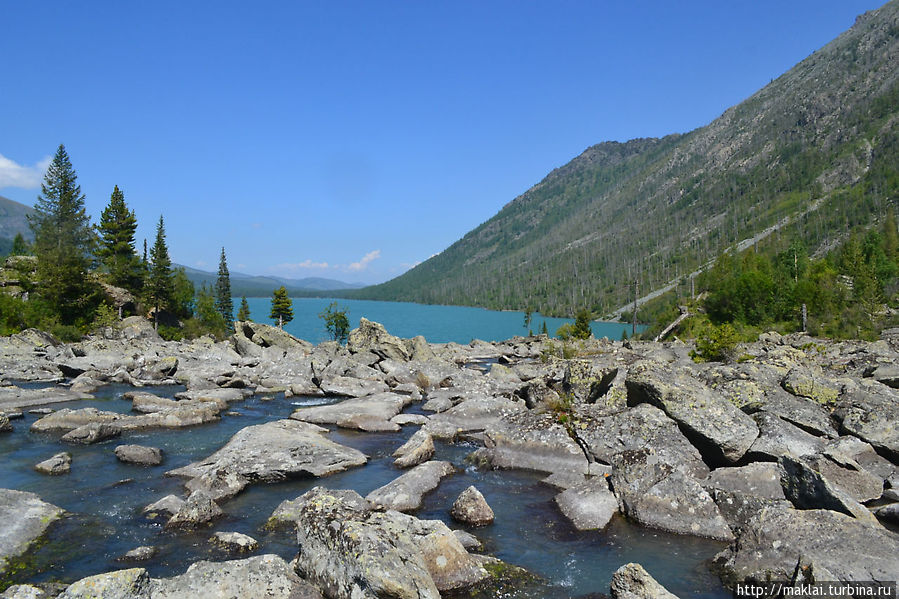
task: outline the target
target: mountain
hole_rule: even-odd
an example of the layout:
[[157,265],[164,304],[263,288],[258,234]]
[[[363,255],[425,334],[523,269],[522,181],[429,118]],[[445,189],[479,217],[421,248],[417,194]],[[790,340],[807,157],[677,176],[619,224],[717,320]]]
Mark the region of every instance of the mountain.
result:
[[[272,295],[273,290],[283,285],[291,295],[329,295],[325,292],[355,289],[363,286],[331,279],[311,277],[300,279],[295,279],[249,275],[235,272],[230,273],[232,294],[236,296],[259,297],[267,297]],[[204,284],[214,286],[218,277],[217,272],[208,272],[184,266],[187,277],[197,286]]]
[[0,195],[0,255],[5,254],[11,246],[13,240],[17,233],[21,233],[29,241],[33,240],[33,235],[28,224],[27,216],[33,212],[33,208],[6,198]]
[[852,28],[707,126],[685,134],[597,144],[559,168],[444,251],[392,281],[345,294],[349,297],[485,306],[499,309],[531,306],[546,314],[572,314],[583,306],[607,315],[633,297],[633,281],[638,280],[640,293],[664,288],[707,264],[731,246],[747,247],[767,236],[798,235],[812,251],[832,246],[854,226],[872,223],[896,204],[899,193],[899,0],[858,17]]

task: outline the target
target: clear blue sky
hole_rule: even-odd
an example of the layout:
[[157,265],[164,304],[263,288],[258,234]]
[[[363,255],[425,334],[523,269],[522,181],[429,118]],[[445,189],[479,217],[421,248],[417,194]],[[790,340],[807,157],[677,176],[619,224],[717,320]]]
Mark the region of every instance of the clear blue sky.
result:
[[554,169],[595,143],[688,131],[709,122],[851,26],[855,16],[881,3],[862,0],[720,2],[504,1],[128,2],[0,1],[0,51],[5,58],[0,77],[0,195],[33,205],[44,161],[64,142],[76,169],[94,223],[117,184],[140,220],[139,237],[151,243],[159,213],[165,216],[170,251],[175,262],[214,271],[223,245],[232,271],[299,277],[320,276],[356,282],[383,282],[448,246]]

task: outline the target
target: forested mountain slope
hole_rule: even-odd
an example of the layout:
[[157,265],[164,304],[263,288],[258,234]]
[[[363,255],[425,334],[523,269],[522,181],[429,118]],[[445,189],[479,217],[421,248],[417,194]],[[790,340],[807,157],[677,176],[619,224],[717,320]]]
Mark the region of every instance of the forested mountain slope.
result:
[[27,240],[31,240],[33,236],[28,224],[27,216],[34,210],[30,207],[19,203],[1,196],[0,197],[0,255],[5,254],[12,245],[12,242],[17,233],[21,233]]
[[899,0],[861,16],[849,30],[713,122],[688,134],[595,145],[558,169],[449,248],[396,279],[346,295],[358,297],[505,308],[535,307],[544,313],[570,314],[585,306],[603,315],[626,301],[632,292],[631,281],[639,279],[641,292],[660,287],[710,261],[727,248],[784,221],[813,250],[836,243],[854,226],[871,224],[896,203],[899,190]]

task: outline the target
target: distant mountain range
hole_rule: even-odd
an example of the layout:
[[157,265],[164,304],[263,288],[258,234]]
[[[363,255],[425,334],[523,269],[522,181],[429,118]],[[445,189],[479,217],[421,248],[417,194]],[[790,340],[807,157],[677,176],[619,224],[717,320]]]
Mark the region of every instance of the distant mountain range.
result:
[[899,204],[899,4],[896,0],[861,16],[850,29],[708,125],[685,134],[597,144],[559,168],[445,250],[389,282],[346,293],[347,297],[480,306],[497,309],[519,309],[531,306],[545,314],[570,315],[584,307],[606,315],[628,302],[637,279],[640,295],[675,284],[732,247],[744,248],[781,237],[801,239],[811,251],[821,251],[838,243],[854,226],[869,226]]
[[[232,295],[236,296],[259,297],[270,297],[275,289],[283,285],[291,296],[323,296],[332,291],[343,291],[361,288],[364,285],[348,283],[332,279],[312,277],[299,279],[250,275],[237,272],[230,272]],[[210,272],[184,266],[188,278],[198,287],[204,284],[214,286],[218,277],[217,272]]]
[[33,240],[33,235],[28,224],[27,216],[33,212],[33,208],[1,196],[0,197],[0,255],[7,253],[12,245],[12,242],[17,233],[21,233],[29,241]]

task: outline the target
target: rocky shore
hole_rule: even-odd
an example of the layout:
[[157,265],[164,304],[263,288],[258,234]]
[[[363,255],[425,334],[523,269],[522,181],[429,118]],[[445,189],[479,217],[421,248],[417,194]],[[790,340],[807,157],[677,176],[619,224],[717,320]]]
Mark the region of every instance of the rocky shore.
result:
[[[271,522],[297,528],[297,557],[290,563],[274,555],[193,564],[182,576],[156,579],[141,567],[114,571],[64,585],[12,586],[1,597],[194,597],[235,597],[421,598],[486,590],[510,566],[474,551],[478,540],[441,522],[416,518],[423,497],[455,471],[452,464],[434,459],[435,441],[476,443],[468,461],[482,468],[535,470],[558,492],[555,504],[578,530],[602,529],[614,518],[627,518],[645,527],[726,542],[713,565],[726,586],[755,581],[896,580],[899,571],[899,331],[887,331],[879,342],[836,342],[770,333],[740,347],[736,363],[696,363],[686,344],[590,340],[561,351],[560,342],[540,337],[518,338],[499,343],[429,344],[422,338],[400,339],[364,318],[344,347],[332,342],[314,346],[267,325],[240,322],[229,341],[165,342],[144,319],[132,318],[79,343],[65,344],[33,329],[0,341],[0,431],[14,429],[20,411],[50,404],[58,408],[31,423],[30,430],[58,437],[61,444],[91,444],[143,429],[178,428],[215,423],[231,405],[257,393],[346,398],[338,403],[298,408],[289,418],[243,428],[208,457],[167,473],[184,481],[182,496],[171,495],[146,508],[171,531],[196,530],[227,513],[229,501],[250,486],[303,477],[320,479],[316,488],[277,507]],[[417,431],[395,453],[396,479],[363,497],[353,491],[329,487],[328,476],[367,465],[367,455],[329,439],[329,426],[373,434],[417,426]],[[0,575],[65,512],[29,493],[0,489],[0,521],[17,523],[0,532]],[[671,597],[639,564],[621,565],[609,591],[616,597]],[[63,402],[84,399],[111,382],[132,385],[130,415],[93,408],[68,409]],[[494,515],[483,495],[473,487],[445,508],[457,521],[488,527]],[[121,444],[115,453],[122,460],[163,461],[159,449]],[[72,457],[64,451],[42,466],[49,475],[65,476]],[[214,540],[239,552],[254,551],[254,539],[225,536]],[[174,400],[141,391],[144,386],[183,384]],[[41,388],[21,384],[38,381],[55,383]]]

